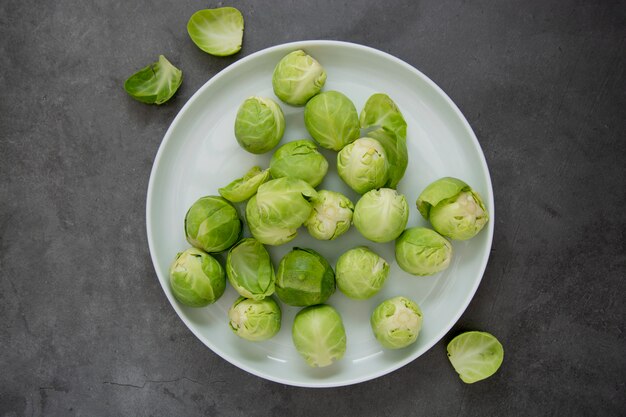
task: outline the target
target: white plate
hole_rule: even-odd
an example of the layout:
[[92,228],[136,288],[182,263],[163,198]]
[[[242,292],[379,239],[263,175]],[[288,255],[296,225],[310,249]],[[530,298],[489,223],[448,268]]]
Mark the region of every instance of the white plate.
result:
[[[181,110],[166,133],[153,165],[147,195],[147,230],[151,256],[161,284],[174,309],[193,333],[214,352],[238,367],[266,379],[297,386],[326,387],[354,384],[386,374],[414,360],[440,340],[459,318],[476,291],[487,263],[493,235],[494,215],[493,192],[486,162],[477,139],[463,115],[442,90],[416,69],[395,57],[368,47],[336,41],[306,41],[281,45],[260,51],[238,61],[215,76],[196,92]],[[297,308],[283,305],[283,319],[281,331],[272,340],[254,343],[238,338],[228,327],[227,311],[238,295],[230,286],[218,302],[205,308],[196,309],[183,306],[174,299],[168,284],[168,268],[176,254],[189,246],[185,240],[183,226],[185,212],[195,200],[204,195],[217,195],[218,188],[241,176],[253,165],[268,166],[271,153],[259,156],[250,154],[239,147],[234,137],[233,129],[236,112],[243,100],[252,95],[274,97],[271,82],[274,66],[283,56],[296,49],[303,49],[317,59],[326,69],[328,77],[324,90],[339,90],[353,100],[359,112],[369,96],[377,92],[387,93],[399,106],[408,124],[409,166],[398,190],[407,196],[411,209],[408,227],[427,224],[416,211],[415,200],[422,189],[432,181],[444,176],[455,176],[467,182],[483,196],[491,217],[487,227],[475,238],[466,242],[453,242],[455,254],[451,265],[445,272],[429,277],[415,277],[401,271],[395,261],[393,243],[375,244],[364,239],[354,227],[345,235],[332,242],[316,241],[302,228],[294,241],[279,247],[268,247],[276,268],[282,256],[294,246],[313,248],[327,258],[333,267],[339,255],[352,247],[365,244],[383,256],[391,265],[390,277],[382,291],[371,299],[364,301],[350,300],[338,291],[327,301],[342,314],[347,334],[347,350],[342,360],[326,368],[312,369],[300,358],[291,341],[291,327]],[[402,350],[383,350],[372,335],[369,323],[370,312],[382,301],[395,295],[404,295],[416,301],[422,308],[424,316],[423,328],[416,343]],[[303,108],[291,107],[280,102],[286,116],[286,131],[281,143],[308,137],[303,120]],[[321,188],[344,192],[356,203],[358,196],[337,178],[334,152],[325,152],[331,167]]]

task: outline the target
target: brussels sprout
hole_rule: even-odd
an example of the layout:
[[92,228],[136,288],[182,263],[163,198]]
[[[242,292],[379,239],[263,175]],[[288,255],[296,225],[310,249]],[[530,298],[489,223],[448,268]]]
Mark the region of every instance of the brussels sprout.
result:
[[241,296],[257,300],[262,299],[274,293],[275,287],[275,278],[274,269],[269,255],[266,249],[260,242],[253,238],[245,238],[232,247],[228,253],[226,267],[226,271],[229,281],[233,287]]
[[234,130],[236,139],[238,143],[242,148],[251,153],[258,154],[266,153],[275,147],[280,141],[284,133],[285,127],[284,115],[280,107],[273,99],[253,96],[245,100],[240,107],[236,117]]
[[416,227],[405,230],[397,240],[395,246],[395,256],[399,266],[405,271],[411,274],[419,276],[433,275],[447,268],[451,261],[453,253],[452,246],[449,241],[431,229],[420,227]]
[[245,201],[255,194],[260,185],[268,181],[270,177],[270,173],[269,170],[262,170],[259,166],[253,166],[243,177],[233,181],[225,187],[219,189],[218,191],[222,197],[234,203]]
[[231,247],[239,238],[242,228],[242,224],[238,216],[236,209],[226,200],[221,197],[215,196],[207,196],[199,199],[192,205],[186,214],[185,219],[185,232],[187,240],[192,246],[202,249],[207,252],[214,253],[223,251]]
[[366,103],[360,115],[360,127],[368,130],[367,136],[379,141],[385,150],[389,166],[389,178],[384,186],[390,188],[395,188],[404,175],[408,162],[408,154],[406,142],[406,132],[407,124],[402,114],[396,105],[387,95],[378,93],[371,96]]
[[182,71],[174,66],[161,54],[158,61],[140,70],[127,79],[124,84],[125,91],[133,98],[144,103],[161,105],[166,102],[176,93],[182,82]]
[[367,299],[378,293],[388,278],[390,266],[384,259],[377,254],[366,247],[358,247],[349,250],[340,256],[336,265],[336,278],[337,286],[346,296],[356,299]]
[[379,127],[387,130],[402,138],[406,138],[406,134],[407,124],[401,112],[391,98],[385,94],[378,93],[370,96],[361,112],[359,120],[361,128],[366,129],[374,127]]
[[346,334],[341,317],[337,311],[332,307],[328,305],[316,305],[302,309],[295,317],[292,329],[292,339],[297,350],[309,366],[314,367],[325,367],[342,358],[346,349]]
[[248,202],[246,208],[246,220],[251,233],[258,241],[266,245],[280,245],[288,242],[294,239],[297,235],[297,228],[281,228],[265,224],[260,217],[256,201],[256,196],[253,196]]
[[386,188],[382,188],[378,190],[371,190],[361,197],[355,206],[353,221],[355,226],[363,236],[372,241],[382,243],[390,241],[397,238],[405,228],[408,221],[409,211],[409,207],[404,195],[400,194],[395,190]]
[[399,296],[387,300],[380,304],[373,312],[370,320],[372,329],[375,336],[382,346],[389,349],[396,349],[403,348],[415,342],[421,329],[423,320],[422,313],[418,305],[414,302],[406,297]]
[[447,345],[447,354],[451,363],[463,382],[470,384],[487,378],[493,375],[499,368],[503,362],[504,354],[503,348],[499,341],[492,335],[486,332],[470,331],[457,336]]
[[345,196],[339,192],[324,190],[319,190],[316,197],[312,200],[312,205],[313,209],[309,217],[304,224],[308,230],[310,235],[317,239],[324,240],[332,240],[345,233],[349,228],[351,224],[354,208],[353,203]]
[[340,178],[355,191],[360,194],[365,193],[370,190],[379,188],[384,186],[388,178],[388,164],[385,151],[381,144],[375,139],[364,137],[357,140],[343,148],[337,155],[337,167]]
[[301,226],[311,213],[312,208],[309,200],[315,198],[317,194],[314,188],[306,182],[299,179],[287,177],[275,179],[261,185],[257,191],[256,200],[257,209],[261,222],[267,225],[277,227],[283,229],[296,229]]
[[317,146],[311,140],[298,140],[287,143],[276,150],[271,159],[270,166],[270,172],[273,178],[290,177],[304,180],[314,188],[321,183],[328,170],[328,163],[325,157],[317,150]]
[[281,324],[281,310],[279,306],[273,298],[269,297],[259,300],[248,299],[243,297],[239,297],[228,311],[229,321],[229,325],[235,334],[244,339],[252,341],[260,341],[270,339],[280,330]]
[[242,14],[236,8],[230,7],[220,7],[222,8],[200,10],[193,14],[187,24],[187,31],[193,42],[203,51],[216,56],[228,56],[236,53],[241,49],[244,27],[244,22]]
[[335,278],[333,270],[327,261],[319,254],[311,249],[294,248],[291,252],[287,253],[280,262],[276,279],[276,293],[281,300],[287,304],[295,306],[308,306],[325,302],[335,292]]
[[204,252],[196,248],[190,248],[182,252],[177,254],[176,258],[169,270],[169,276],[171,289],[174,296],[178,301],[185,305],[192,307],[203,307],[213,303],[222,296],[225,290],[226,280],[223,268],[216,259]]
[[310,100],[306,105],[304,113],[304,119],[307,130],[311,135],[322,147],[336,151],[340,151],[344,147],[358,138],[360,133],[358,115],[355,107],[348,97],[341,93],[336,91],[330,91],[321,93]]
[[308,55],[302,50],[298,50],[290,53],[281,59],[275,68],[273,73],[272,82],[274,92],[279,99],[288,104],[295,106],[302,106],[306,104],[309,99],[319,93],[326,80],[326,73],[323,67],[312,57]]
[[478,234],[489,220],[489,215],[480,197],[471,187],[461,180],[449,176],[438,180],[427,186],[417,199],[417,208],[425,219],[430,221],[434,229],[442,235],[455,240],[467,240]]

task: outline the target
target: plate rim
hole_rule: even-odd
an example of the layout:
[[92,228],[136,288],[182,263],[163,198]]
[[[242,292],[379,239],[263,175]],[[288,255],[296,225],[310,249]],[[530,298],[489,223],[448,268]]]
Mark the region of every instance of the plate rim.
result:
[[[492,180],[483,150],[471,126],[456,104],[452,100],[436,83],[416,68],[399,58],[373,47],[351,42],[334,40],[306,40],[285,43],[265,48],[244,57],[227,66],[209,79],[188,99],[170,124],[160,144],[151,168],[146,198],[146,225],[148,245],[151,259],[156,276],[168,301],[185,325],[202,343],[227,362],[255,376],[278,383],[294,386],[312,388],[327,388],[351,385],[372,380],[396,371],[421,356],[442,340],[445,336],[458,321],[469,305],[483,279],[492,248],[495,223],[495,207]],[[228,356],[207,339],[201,336],[184,316],[180,307],[165,286],[164,280],[160,279],[153,235],[151,230],[152,216],[152,201],[154,197],[155,179],[165,148],[178,124],[187,110],[205,91],[231,71],[262,55],[279,50],[305,49],[312,46],[350,48],[380,56],[408,70],[421,79],[439,95],[457,116],[477,150],[481,168],[487,180],[488,198],[490,210],[490,219],[484,232],[488,233],[486,250],[480,265],[478,278],[453,317],[431,341],[407,357],[383,369],[365,376],[339,381],[326,381],[304,382],[268,374],[241,362],[236,357]]]

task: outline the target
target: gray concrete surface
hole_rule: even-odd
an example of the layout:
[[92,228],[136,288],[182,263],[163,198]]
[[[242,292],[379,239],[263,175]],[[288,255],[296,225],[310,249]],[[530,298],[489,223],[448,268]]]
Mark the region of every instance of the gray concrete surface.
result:
[[[623,2],[535,0],[513,1],[396,1],[388,7],[380,1],[232,2],[246,16],[245,46],[237,56],[221,59],[202,53],[189,39],[184,26],[193,11],[222,3],[194,1],[1,0],[0,5],[0,373],[0,416],[267,416],[541,416],[617,416],[626,414],[626,345],[624,336],[626,281],[626,86],[624,73],[626,10]],[[454,99],[474,128],[488,160],[495,188],[497,220],[492,256],[476,297],[453,330],[424,356],[392,374],[356,386],[315,390],[284,386],[249,375],[213,354],[187,330],[167,301],[155,277],[145,237],[145,196],[152,162],[167,127],[184,103],[206,80],[236,60],[268,46],[303,39],[339,39],[368,45],[396,55],[426,73]],[[507,352],[502,369],[491,379],[471,386],[462,385],[447,362],[445,344],[464,329],[485,329],[499,336]],[[162,53],[184,70],[185,80],[175,99],[160,108],[132,101],[121,88],[126,77]]]

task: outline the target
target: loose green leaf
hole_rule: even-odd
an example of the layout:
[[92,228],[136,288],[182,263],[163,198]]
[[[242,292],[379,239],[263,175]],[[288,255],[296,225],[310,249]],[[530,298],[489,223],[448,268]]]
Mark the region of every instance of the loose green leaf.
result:
[[503,362],[504,354],[504,350],[501,344],[494,336],[486,332],[470,331],[457,336],[448,344],[447,349],[448,358],[463,382],[471,384],[489,377],[493,375],[499,368]]
[[259,166],[254,166],[241,178],[236,179],[226,186],[218,189],[221,196],[232,202],[236,203],[244,201],[255,195],[260,185],[268,181],[270,177],[269,169],[263,170]]
[[161,54],[158,61],[140,70],[125,81],[124,88],[127,93],[135,99],[144,103],[161,105],[166,102],[176,93],[182,82],[182,71],[174,66]]
[[406,134],[407,124],[402,114],[397,106],[390,97],[385,94],[377,93],[369,97],[360,115],[360,122],[361,128],[382,127],[394,133],[399,137],[406,138]]
[[244,21],[241,12],[235,8],[231,7],[223,7],[221,8],[200,10],[192,15],[187,25],[189,35],[194,43],[202,50],[212,55],[219,56],[227,56],[235,54],[241,49],[244,27]]

